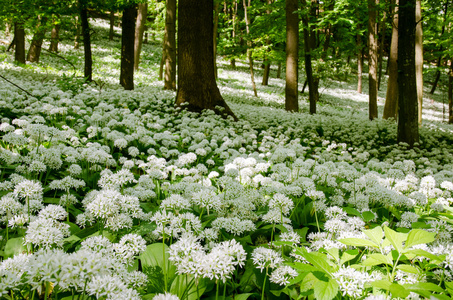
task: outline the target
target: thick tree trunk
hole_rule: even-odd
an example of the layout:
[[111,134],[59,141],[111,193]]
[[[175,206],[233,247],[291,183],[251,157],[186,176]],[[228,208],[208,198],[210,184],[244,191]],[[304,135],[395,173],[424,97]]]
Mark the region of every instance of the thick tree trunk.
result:
[[92,60],[91,43],[90,30],[88,18],[88,13],[86,5],[85,0],[79,0],[80,8],[80,16],[82,28],[82,32],[84,48],[84,64],[85,62],[84,71],[84,76],[87,81],[92,81]]
[[54,52],[58,52],[59,36],[60,24],[58,23],[56,23],[52,29],[51,32],[51,37],[50,42],[49,51]]
[[285,109],[288,111],[297,112],[299,111],[298,100],[298,55],[299,33],[299,18],[297,13],[298,7],[298,0],[286,0],[286,77],[285,100]]
[[391,1],[395,6],[393,14],[392,33],[390,49],[388,65],[388,74],[389,76],[387,86],[386,99],[384,107],[383,117],[384,119],[393,118],[396,120],[398,115],[398,62],[397,64],[398,53],[398,0]]
[[134,70],[138,70],[139,68],[140,55],[143,41],[143,34],[145,27],[145,25],[147,18],[148,3],[139,3],[138,6],[138,12],[135,29],[134,53]]
[[165,31],[164,46],[165,66],[164,89],[169,90],[176,90],[176,0],[167,0],[166,11]]
[[[254,64],[253,59],[253,55],[252,42],[248,40],[247,45],[248,49],[247,50],[247,55],[249,62],[249,66],[251,77],[252,86],[254,93],[255,97],[258,97],[255,81],[254,76],[254,70],[253,66]],[[248,36],[250,33],[250,19],[248,15],[248,9],[247,9],[251,4],[251,0],[249,0],[248,4],[247,5],[246,0],[243,0],[244,14],[246,26],[246,31]]]
[[115,12],[112,10],[111,9],[109,16],[109,22],[110,20],[109,29],[109,40],[112,41],[114,37],[114,28],[115,16]]
[[36,31],[33,37],[27,56],[27,60],[31,62],[35,62],[38,63],[39,61],[42,48],[43,40],[45,36],[47,18],[45,17],[39,17],[40,21],[37,25]]
[[271,64],[269,60],[265,57],[263,62],[264,64],[263,76],[262,80],[262,84],[263,86],[267,86],[269,81],[270,70]]
[[214,71],[216,80],[218,78],[217,61],[217,40],[218,30],[219,18],[220,6],[220,2],[215,0],[213,1],[215,2],[214,9],[214,20],[213,39],[213,46],[214,44],[213,50],[214,66],[215,70]]
[[134,51],[135,29],[135,18],[137,14],[137,8],[135,5],[131,5],[124,8],[123,12],[122,21],[122,33],[121,56],[121,63],[120,84],[123,86],[125,90],[134,90],[134,83],[133,79],[134,71]]
[[25,56],[25,35],[24,24],[16,21],[14,30],[15,50],[15,61],[19,63],[25,64],[26,63]]
[[79,17],[80,16],[75,16],[75,30],[74,45],[74,49],[78,49],[79,48],[80,34]]
[[369,51],[368,55],[369,75],[369,119],[372,120],[378,117],[377,102],[377,72],[378,54],[377,31],[376,21],[377,5],[376,0],[368,0],[368,11],[369,15],[368,28],[368,45]]
[[422,122],[422,115],[423,93],[423,37],[421,9],[421,0],[416,0],[416,21],[415,46],[415,52],[416,58],[415,56],[416,72],[417,89],[418,109],[418,120],[420,126]]
[[398,142],[404,142],[412,146],[419,141],[418,103],[416,73],[416,56],[415,52],[416,38],[416,0],[399,0],[398,44],[398,90],[399,94],[398,101],[399,106],[398,113],[398,123],[397,136]]
[[214,74],[213,53],[213,0],[202,1],[196,0],[179,0],[178,25],[178,59],[179,63],[178,86],[178,90],[176,100],[176,106],[182,106],[191,111],[200,112],[205,109],[213,110],[217,113],[225,116],[229,115],[236,119],[233,113],[222,97],[216,83]]

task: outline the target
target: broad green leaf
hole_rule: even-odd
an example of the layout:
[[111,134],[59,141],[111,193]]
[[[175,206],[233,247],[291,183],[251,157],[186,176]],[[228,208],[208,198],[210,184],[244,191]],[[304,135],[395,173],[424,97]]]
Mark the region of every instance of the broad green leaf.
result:
[[197,285],[193,276],[185,274],[183,275],[177,275],[175,279],[172,282],[170,289],[170,293],[177,295],[181,299],[195,300],[199,299],[198,294],[201,296],[204,292],[206,288],[206,284],[204,279],[199,279],[198,286],[198,293],[197,290]]
[[315,299],[320,300],[330,300],[336,297],[336,296],[338,292],[338,284],[335,279],[331,279],[328,281],[322,281],[320,280],[314,287],[314,293]]
[[320,281],[317,277],[312,274],[314,273],[308,273],[303,280],[301,284],[301,292],[311,290],[309,289],[313,289],[316,284]]
[[399,264],[396,268],[402,271],[409,273],[415,274],[419,274],[419,270],[416,268],[410,265],[402,264],[400,266]]
[[331,249],[327,249],[326,252],[332,256],[335,260],[335,261],[339,261],[340,260],[339,253],[339,249],[337,248],[329,248]]
[[401,285],[396,283],[392,283],[389,288],[389,290],[391,293],[393,297],[403,298],[403,299],[407,297],[410,293],[405,287]]
[[357,209],[350,207],[343,207],[342,209],[347,213],[351,215],[357,216],[360,217],[361,215],[361,214]]
[[301,272],[313,272],[317,270],[315,267],[311,265],[306,263],[296,262],[288,265],[290,265],[292,267],[297,271],[300,273]]
[[237,300],[247,300],[250,296],[254,295],[258,295],[255,293],[242,293],[244,294],[239,294],[234,296],[234,299]]
[[300,254],[309,262],[315,267],[316,267],[318,271],[321,271],[330,275],[332,273],[335,271],[333,267],[329,264],[329,261],[326,255],[322,254],[323,253],[313,252],[301,251]]
[[412,225],[412,228],[430,228],[431,226],[425,222],[414,222],[410,225]]
[[376,226],[375,228],[367,230],[364,230],[363,233],[368,236],[369,239],[378,245],[380,245],[384,235],[382,228],[380,226]]
[[344,239],[339,239],[338,241],[346,245],[358,247],[363,247],[368,246],[372,247],[379,248],[379,245],[374,242],[370,240],[359,238],[346,238]]
[[358,256],[359,251],[356,249],[352,250],[348,250],[343,253],[341,257],[340,264],[342,265],[347,262],[353,259]]
[[5,246],[4,251],[4,258],[12,257],[15,255],[20,254],[27,251],[27,247],[23,245],[23,237],[16,237],[18,238],[13,238],[9,239]]
[[426,244],[434,241],[435,239],[435,235],[437,235],[433,232],[429,232],[421,229],[414,229],[409,232],[409,233],[407,237],[406,243],[404,248],[407,249],[415,245],[422,244]]
[[[162,270],[166,269],[169,278],[175,277],[176,270],[175,266],[168,261],[168,245],[160,243],[155,243],[147,246],[145,250],[139,257],[141,261],[143,268],[148,268],[159,266]],[[165,250],[165,261],[163,255]],[[164,269],[164,260],[166,265]]]
[[365,211],[362,213],[362,217],[365,222],[368,222],[376,218],[376,216],[370,211]]
[[379,280],[371,282],[371,286],[372,286],[379,289],[383,289],[388,291],[389,290],[392,283],[387,280]]
[[362,264],[365,266],[374,266],[382,264],[385,264],[392,265],[393,263],[391,256],[386,256],[380,253],[376,253],[368,255],[367,256],[365,260]]
[[405,250],[404,253],[407,258],[412,259],[415,257],[419,256],[428,258],[433,261],[434,261],[442,262],[443,260],[438,256],[424,250],[420,249],[412,249],[408,250]]
[[407,234],[399,233],[393,230],[386,226],[384,228],[385,235],[386,237],[397,251],[399,252],[397,253],[402,253],[403,249],[403,245],[402,247],[403,242],[407,239]]
[[404,285],[406,289],[411,290],[409,291],[424,290],[431,291],[440,293],[444,293],[446,291],[438,285],[433,283],[427,282],[416,282],[418,283]]

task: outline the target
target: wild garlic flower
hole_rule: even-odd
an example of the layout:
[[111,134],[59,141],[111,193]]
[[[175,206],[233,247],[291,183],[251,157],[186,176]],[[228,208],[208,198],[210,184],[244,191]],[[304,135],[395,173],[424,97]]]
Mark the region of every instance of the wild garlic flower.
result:
[[367,272],[361,272],[351,267],[347,266],[348,267],[341,266],[339,270],[332,274],[335,279],[339,285],[339,290],[341,291],[343,296],[348,296],[353,298],[357,298],[362,296],[364,288],[365,288],[365,284],[369,282],[374,281]]
[[25,235],[24,240],[24,244],[32,244],[38,247],[46,248],[57,247],[62,247],[64,238],[70,235],[69,226],[68,224],[57,222],[56,219],[42,217],[38,217],[38,218],[30,222]]
[[202,189],[201,191],[193,193],[192,195],[191,202],[196,205],[197,205],[202,208],[206,208],[208,215],[210,211],[211,210],[217,210],[220,208],[221,204],[220,197],[213,190],[209,189]]
[[171,194],[170,196],[165,199],[161,202],[161,208],[166,209],[174,210],[175,211],[186,210],[190,209],[191,205],[189,199],[186,198],[178,194]]
[[270,209],[274,209],[279,210],[281,214],[285,215],[285,216],[289,214],[292,209],[294,208],[294,204],[292,200],[288,197],[282,194],[278,193],[277,193],[270,199],[268,204]]
[[172,294],[167,292],[163,293],[165,294],[156,294],[153,298],[152,300],[180,300],[178,296]]
[[280,253],[274,250],[267,248],[262,247],[258,247],[253,250],[252,254],[252,258],[253,262],[256,266],[261,272],[265,269],[270,268],[276,268],[283,263],[283,258],[282,258]]
[[119,242],[113,245],[114,250],[117,256],[120,260],[126,264],[132,264],[134,256],[138,255],[146,249],[146,241],[140,236],[136,234],[127,234],[121,238]]
[[41,183],[36,181],[28,180],[24,180],[24,181],[17,183],[15,187],[13,192],[16,197],[23,199],[41,199],[43,195],[43,189]]
[[224,230],[237,236],[239,236],[246,232],[250,231],[254,231],[256,228],[255,224],[250,220],[242,220],[236,217],[219,217],[212,222],[212,228],[213,228],[217,230],[224,229]]
[[272,272],[269,278],[271,282],[281,285],[287,285],[291,282],[289,281],[293,279],[299,274],[294,269],[288,266],[279,266],[279,267],[272,271]]
[[94,277],[87,283],[87,290],[90,295],[95,295],[97,299],[104,297],[109,298],[113,295],[120,293],[127,289],[126,284],[122,281],[120,277],[116,275],[99,275]]

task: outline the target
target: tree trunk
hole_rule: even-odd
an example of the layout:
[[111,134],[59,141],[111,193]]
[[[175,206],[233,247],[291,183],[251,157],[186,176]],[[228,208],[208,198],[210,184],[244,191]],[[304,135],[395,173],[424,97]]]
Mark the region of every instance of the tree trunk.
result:
[[[323,50],[321,54],[321,60],[326,61],[328,57],[328,50],[330,46],[330,41],[332,33],[332,23],[328,22],[325,29],[325,33],[324,35],[325,37],[323,45]],[[330,1],[326,1],[324,6],[325,8],[325,13],[328,13],[333,11],[335,6],[335,0],[328,0]]]
[[38,24],[37,25],[36,31],[33,37],[27,56],[27,60],[31,62],[35,62],[38,63],[39,61],[42,48],[43,40],[45,36],[47,18],[45,17],[38,17],[40,20]]
[[59,23],[55,23],[54,27],[52,28],[51,35],[49,50],[49,51],[58,53],[59,35],[60,25]]
[[216,83],[214,74],[213,53],[213,0],[202,1],[196,0],[179,0],[178,25],[178,59],[179,63],[178,84],[178,90],[176,100],[176,106],[182,106],[191,111],[200,112],[205,109],[213,110],[217,113],[225,116],[229,115],[237,119],[222,97]]
[[25,56],[25,35],[24,24],[20,22],[16,22],[15,25],[14,31],[15,47],[15,62],[21,63],[24,64],[26,63]]
[[165,66],[164,89],[169,90],[176,90],[176,31],[176,0],[167,0],[166,11],[165,31],[164,46]]
[[298,0],[286,0],[286,77],[285,100],[285,109],[288,111],[297,112],[299,111],[298,100],[298,54],[299,32],[299,18],[297,13],[298,7]]
[[213,45],[214,45],[213,49],[214,67],[214,71],[215,77],[217,80],[218,76],[217,63],[216,57],[217,59],[217,41],[218,29],[219,17],[220,7],[220,3],[218,0],[214,0],[215,5],[214,6],[214,20],[213,39]]
[[[263,63],[264,65],[264,69],[263,73],[262,84],[263,86],[267,86],[269,81],[270,70],[271,64],[270,60],[268,59],[266,55],[265,55]],[[271,43],[270,39],[266,39],[266,44],[270,47]],[[272,3],[272,0],[267,0],[267,4],[269,7]],[[269,15],[270,15],[271,11],[269,8],[267,9],[266,10],[266,14]],[[266,49],[270,52],[270,48]]]
[[[247,47],[248,47],[247,51],[247,55],[249,62],[249,66],[251,77],[252,86],[254,93],[255,97],[258,97],[255,81],[254,76],[254,72],[253,63],[254,65],[253,58],[253,54],[252,43],[249,39],[249,41],[247,41]],[[243,0],[244,14],[246,26],[246,31],[248,36],[250,33],[250,19],[248,15],[248,11],[247,7],[251,5],[250,0],[249,1],[247,6],[246,0]]]
[[420,126],[422,122],[422,115],[423,93],[423,37],[421,9],[421,0],[416,0],[416,21],[415,46],[415,52],[416,58],[415,56],[416,72],[417,89],[418,109],[418,120]]
[[80,16],[75,16],[75,30],[74,45],[74,49],[78,49],[79,48],[80,34],[79,17]]
[[163,78],[163,74],[164,66],[166,58],[165,53],[165,43],[166,45],[165,37],[165,33],[164,35],[162,45],[162,55],[160,63],[159,71],[158,80],[162,80]]
[[85,62],[84,71],[84,76],[87,81],[92,81],[92,60],[91,43],[90,30],[88,18],[88,11],[86,5],[86,0],[79,0],[80,8],[80,16],[82,28],[83,41],[84,45],[84,64]]
[[114,28],[115,16],[115,12],[112,10],[111,9],[109,16],[109,22],[110,20],[109,29],[109,40],[112,41],[114,37]]
[[[435,91],[439,81],[441,73],[440,70],[442,58],[442,54],[440,55],[439,56],[437,62],[437,69],[434,83],[430,92],[430,94],[434,94]],[[441,33],[440,37],[442,37],[444,35],[445,31],[445,25],[447,22],[447,17],[449,1],[445,1],[444,14],[444,21],[442,26]],[[444,46],[440,45],[439,52],[442,53],[443,51],[443,47]]]
[[369,52],[368,56],[369,74],[369,119],[372,120],[378,117],[377,102],[377,72],[378,54],[377,31],[376,21],[377,5],[377,0],[368,0],[368,11],[369,15],[368,28],[368,44]]
[[384,119],[393,118],[396,120],[398,115],[398,65],[397,61],[398,55],[398,0],[393,0],[392,3],[394,6],[393,18],[392,27],[392,33],[390,49],[388,65],[388,74],[389,76],[387,86],[386,98],[384,108],[383,117]]
[[357,47],[358,51],[357,56],[357,62],[358,70],[357,68],[358,74],[358,79],[357,92],[361,94],[362,93],[362,89],[363,83],[362,85],[363,69],[363,61],[362,59],[363,55],[362,38],[360,34],[357,34]]
[[453,62],[450,62],[449,80],[448,89],[448,98],[449,114],[449,118],[448,122],[449,124],[453,124]]
[[378,30],[380,38],[379,41],[378,65],[378,78],[377,89],[380,90],[382,74],[383,64],[384,49],[385,45],[386,27],[386,11],[384,10],[383,14],[382,19],[379,23],[379,30]]
[[[314,44],[313,44],[316,40],[313,38],[314,32],[312,32],[313,27],[309,27],[308,18],[310,17],[306,15],[302,18],[304,29],[303,28],[304,38],[304,58],[306,74],[306,81],[308,82],[309,92],[310,114],[316,114],[316,104],[319,99],[318,84],[319,80],[316,79],[313,73],[312,62],[312,52]],[[310,10],[310,14],[313,14],[313,1],[311,1],[312,8]],[[307,5],[307,1],[303,0],[301,5],[305,6]]]
[[134,70],[139,70],[139,66],[140,56],[143,40],[143,34],[145,27],[145,25],[147,18],[148,3],[139,3],[138,6],[138,13],[136,23],[135,31],[134,52]]
[[399,105],[398,114],[398,123],[397,136],[398,142],[404,142],[412,146],[419,141],[418,103],[416,73],[416,57],[415,53],[416,35],[416,0],[399,0],[398,44],[398,88],[399,94],[398,101]]
[[123,11],[122,22],[121,64],[120,83],[124,88],[126,90],[134,90],[134,83],[133,79],[134,71],[134,51],[135,29],[135,20],[137,13],[137,8],[135,5],[131,5],[125,7]]

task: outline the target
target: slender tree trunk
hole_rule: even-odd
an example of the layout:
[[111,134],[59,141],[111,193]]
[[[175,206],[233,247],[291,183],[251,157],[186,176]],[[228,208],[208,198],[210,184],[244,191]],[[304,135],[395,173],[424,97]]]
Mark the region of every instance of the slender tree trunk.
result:
[[[430,94],[434,94],[435,91],[439,81],[441,73],[440,70],[442,58],[442,53],[438,58],[437,63],[437,69],[435,78]],[[442,37],[444,35],[445,31],[445,25],[447,22],[447,17],[449,1],[445,1],[444,12],[444,21],[442,26],[441,33],[440,37]],[[441,53],[443,52],[443,49],[442,44],[439,49],[440,54]]]
[[162,80],[163,78],[163,74],[164,66],[166,59],[166,53],[165,48],[166,40],[165,33],[164,35],[162,45],[162,55],[159,69],[159,73],[158,80]]
[[7,22],[6,23],[6,28],[5,33],[6,37],[9,37],[11,33],[12,29],[12,27],[13,27],[11,22],[9,21]]
[[49,51],[54,52],[58,52],[59,36],[60,25],[59,23],[55,23],[54,27],[52,28],[51,35],[49,50]]
[[82,28],[83,41],[84,47],[84,60],[85,64],[84,69],[84,76],[87,81],[92,81],[92,62],[91,41],[90,30],[88,18],[88,11],[86,5],[86,0],[79,0],[80,10],[80,16]]
[[386,99],[384,107],[383,117],[384,119],[393,118],[396,120],[398,115],[398,65],[397,61],[398,55],[398,0],[393,0],[392,3],[394,7],[392,26],[392,33],[390,49],[388,65],[388,74],[389,76],[387,86]]
[[449,118],[448,122],[449,124],[453,124],[453,61],[451,61],[450,64],[449,78],[448,91],[448,98],[449,114]]
[[110,20],[109,29],[109,40],[112,41],[114,37],[114,28],[115,16],[115,12],[112,10],[111,9],[109,16],[109,22]]
[[[326,61],[328,57],[328,52],[330,45],[330,41],[332,33],[332,25],[329,21],[325,29],[325,37],[323,45],[323,50],[321,54],[321,60]],[[324,8],[325,6],[325,12],[332,12],[334,9],[335,4],[335,0],[330,0],[325,3]]]
[[362,38],[360,34],[357,34],[357,45],[358,53],[357,53],[358,79],[357,92],[361,94],[362,93],[362,89],[363,83],[362,85],[363,69],[363,61],[362,59],[363,55]]
[[386,22],[387,18],[386,15],[386,11],[384,10],[383,14],[382,19],[379,23],[379,40],[378,67],[378,78],[377,89],[380,90],[382,74],[383,64],[384,49],[385,45],[386,27]]
[[423,93],[423,40],[422,19],[421,4],[421,0],[416,0],[416,22],[415,47],[415,51],[416,59],[415,57],[416,69],[417,92],[418,106],[418,120],[420,126],[422,122],[422,115]]
[[[262,83],[263,86],[267,86],[268,84],[270,72],[271,63],[267,56],[265,55],[263,63],[264,63],[264,67]],[[265,41],[269,48],[271,44],[271,41],[268,39]],[[272,0],[267,0],[267,4],[269,7],[272,3]],[[266,14],[269,15],[270,15],[271,12],[269,8],[266,10]]]
[[15,49],[15,62],[16,62],[24,64],[26,63],[25,56],[25,35],[24,24],[20,22],[16,22],[15,25],[14,31]]
[[[232,23],[232,38],[235,44],[236,40],[236,34],[237,30],[236,25],[237,21],[238,1],[239,0],[233,0],[233,4]],[[236,68],[236,62],[235,58],[232,58],[230,61],[230,65],[232,68]]]
[[32,40],[27,56],[27,60],[31,62],[35,62],[38,63],[39,61],[42,48],[43,40],[45,36],[47,18],[45,17],[39,17],[39,21],[37,25],[37,28]]
[[369,119],[372,120],[378,117],[377,102],[377,70],[378,52],[377,45],[378,47],[377,38],[376,13],[377,13],[377,0],[368,0],[368,9],[369,17],[368,28],[369,36],[368,34],[369,52],[368,58],[369,70]]
[[398,142],[404,142],[412,146],[419,141],[418,103],[416,72],[416,56],[415,52],[416,38],[416,0],[399,0],[398,41],[398,89],[399,93],[398,102],[399,106],[398,113],[398,121],[397,138]]
[[187,104],[183,107],[191,111],[200,112],[205,109],[213,110],[217,113],[225,116],[229,115],[237,119],[222,97],[216,83],[214,74],[213,45],[213,1],[185,0],[179,0],[178,23],[178,59],[179,63],[178,84],[178,90],[176,100],[176,106]]
[[75,18],[75,30],[74,45],[74,49],[78,49],[79,48],[80,34],[79,18],[80,17],[76,15]]
[[220,1],[216,0],[214,0],[214,22],[213,37],[213,41],[214,49],[213,47],[214,67],[214,72],[216,80],[218,78],[217,61],[217,41],[218,29],[219,19],[220,5]]
[[165,37],[165,44],[164,48],[165,56],[165,72],[164,89],[171,90],[176,90],[176,26],[176,0],[167,0],[166,11]]
[[297,112],[299,111],[298,100],[298,55],[299,33],[299,18],[297,13],[298,7],[298,0],[286,0],[286,77],[285,100],[285,109],[288,111]]
[[131,5],[125,7],[123,11],[122,22],[122,33],[121,56],[121,63],[120,84],[123,86],[125,90],[134,90],[134,83],[133,79],[134,71],[134,51],[135,29],[135,20],[137,13],[137,8],[135,5]]
[[[306,15],[302,18],[304,27],[303,31],[304,33],[304,58],[306,74],[306,81],[308,82],[309,92],[310,114],[316,114],[316,104],[318,100],[319,95],[317,92],[317,88],[316,81],[313,74],[312,63],[312,57],[311,55],[312,51],[311,46],[312,42],[310,28],[308,22],[308,16]],[[306,7],[307,3],[306,0],[303,0],[302,5]]]
[[[255,97],[258,97],[255,81],[254,76],[254,70],[253,66],[254,64],[253,59],[253,55],[252,42],[248,40],[247,45],[248,49],[247,50],[247,55],[249,63],[249,67],[251,76],[251,80],[254,93]],[[247,8],[251,5],[250,0],[249,1],[247,5],[246,0],[243,0],[244,14],[246,26],[246,31],[248,36],[250,33],[250,19],[248,15],[248,10]]]
[[147,17],[148,3],[139,3],[138,6],[138,13],[136,23],[135,31],[134,52],[134,70],[139,70],[139,66],[140,56],[143,40],[143,34]]

